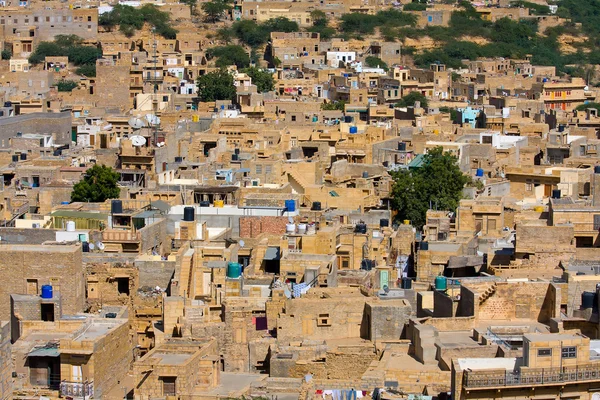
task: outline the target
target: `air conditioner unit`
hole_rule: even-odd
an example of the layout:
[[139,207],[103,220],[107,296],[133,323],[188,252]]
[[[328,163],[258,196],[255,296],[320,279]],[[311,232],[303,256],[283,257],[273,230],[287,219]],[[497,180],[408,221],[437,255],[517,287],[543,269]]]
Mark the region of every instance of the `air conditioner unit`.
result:
[[32,228],[39,228],[41,227],[40,223],[33,223],[32,226]]

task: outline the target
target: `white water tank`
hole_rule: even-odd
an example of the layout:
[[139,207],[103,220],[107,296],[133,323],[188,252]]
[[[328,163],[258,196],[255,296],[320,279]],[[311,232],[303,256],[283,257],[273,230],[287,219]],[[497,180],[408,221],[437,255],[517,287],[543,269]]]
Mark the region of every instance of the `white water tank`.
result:
[[66,231],[69,232],[74,232],[76,230],[76,226],[74,221],[67,221],[66,226]]
[[296,229],[296,225],[292,223],[288,223],[287,225],[286,223],[286,233],[295,233]]
[[305,234],[307,229],[307,225],[304,223],[300,223],[302,224],[298,224],[298,233],[301,234]]
[[316,233],[316,224],[312,223],[313,224],[309,224],[307,228],[307,232],[305,232],[309,235],[312,235]]

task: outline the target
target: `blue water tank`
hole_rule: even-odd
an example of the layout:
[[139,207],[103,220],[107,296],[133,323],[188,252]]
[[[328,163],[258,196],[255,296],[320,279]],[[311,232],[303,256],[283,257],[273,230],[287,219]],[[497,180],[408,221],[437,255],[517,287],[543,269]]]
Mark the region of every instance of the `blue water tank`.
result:
[[288,212],[294,212],[296,209],[296,204],[295,200],[285,200],[285,207]]
[[229,262],[227,266],[226,274],[227,278],[231,278],[236,279],[240,277],[241,273],[241,266],[239,263],[233,262]]
[[483,177],[484,175],[484,170],[480,168],[479,167],[476,171],[476,176],[479,177]]
[[355,126],[351,126],[349,129],[350,134],[356,134],[357,132],[357,127]]
[[439,291],[443,291],[447,290],[447,279],[443,276],[437,276],[435,279],[435,290]]
[[41,298],[46,299],[52,299],[53,297],[53,289],[51,285],[42,285],[41,290]]
[[67,205],[71,203],[68,201],[64,201],[60,203],[62,204],[60,205]]

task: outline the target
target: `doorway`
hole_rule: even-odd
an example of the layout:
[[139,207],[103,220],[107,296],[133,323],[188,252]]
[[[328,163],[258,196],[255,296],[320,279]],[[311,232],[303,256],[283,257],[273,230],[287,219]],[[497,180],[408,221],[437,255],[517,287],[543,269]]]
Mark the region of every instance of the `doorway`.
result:
[[43,303],[45,304],[41,304],[41,315],[42,321],[51,322],[55,321],[54,308],[54,304],[52,303]]

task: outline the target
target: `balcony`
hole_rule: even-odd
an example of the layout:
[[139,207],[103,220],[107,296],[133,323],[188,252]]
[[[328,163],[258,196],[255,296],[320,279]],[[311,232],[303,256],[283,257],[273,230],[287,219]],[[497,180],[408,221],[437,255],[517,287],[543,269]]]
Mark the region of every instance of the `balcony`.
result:
[[498,388],[501,387],[517,387],[522,386],[527,387],[547,385],[561,385],[565,383],[572,383],[594,381],[600,381],[600,364],[587,364],[574,367],[552,368],[522,368],[519,372],[507,371],[503,372],[477,371],[465,371],[463,377],[463,386],[470,390]]
[[62,381],[60,384],[60,393],[62,398],[68,396],[74,398],[93,398],[94,392],[93,382],[72,382]]

